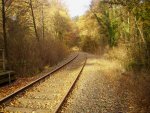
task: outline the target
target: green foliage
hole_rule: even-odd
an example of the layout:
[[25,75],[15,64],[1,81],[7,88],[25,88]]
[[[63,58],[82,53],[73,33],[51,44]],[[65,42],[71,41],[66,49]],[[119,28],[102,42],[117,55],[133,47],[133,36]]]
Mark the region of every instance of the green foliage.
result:
[[[149,4],[150,6],[150,2],[146,1],[132,0],[134,1],[124,0],[111,0],[107,1],[93,0],[90,11],[86,14],[89,16],[89,15],[93,15],[94,19],[92,18],[88,18],[87,21],[92,21],[94,25],[95,20],[96,22],[97,20],[98,26],[94,26],[99,29],[99,32],[95,31],[99,36],[100,46],[107,47],[102,45],[104,42],[104,44],[109,46],[109,48],[112,48],[116,46],[120,47],[120,46],[124,45],[128,51],[127,50],[128,56],[128,60],[130,61],[125,63],[129,63],[129,67],[140,68],[138,67],[149,68],[150,66],[150,29],[150,18],[149,14],[150,10]],[[89,30],[87,30],[87,33],[89,33]]]
[[108,27],[109,39],[109,46],[112,47],[116,46],[118,44],[117,40],[118,42],[117,38],[118,39],[117,35],[118,31],[117,32],[118,28],[118,24],[117,21],[111,21],[113,22],[109,23],[107,27]]

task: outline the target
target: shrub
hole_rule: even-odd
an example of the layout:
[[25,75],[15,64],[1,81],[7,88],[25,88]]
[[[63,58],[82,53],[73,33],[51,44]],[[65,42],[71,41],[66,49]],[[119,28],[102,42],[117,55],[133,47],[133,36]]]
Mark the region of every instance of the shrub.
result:
[[16,71],[18,75],[26,75],[36,73],[42,70],[43,70],[44,66],[48,65],[51,66],[57,63],[65,57],[66,54],[67,56],[67,50],[65,46],[60,42],[49,38],[50,39],[46,39],[43,41],[38,42],[35,40],[26,40],[20,41],[10,40],[12,41],[9,46],[10,46],[11,50],[9,50],[9,54],[10,66],[11,69]]
[[87,36],[87,37],[84,38],[81,44],[81,47],[83,51],[88,52],[94,53],[98,48],[99,47],[97,41],[95,39],[91,39],[91,38]]

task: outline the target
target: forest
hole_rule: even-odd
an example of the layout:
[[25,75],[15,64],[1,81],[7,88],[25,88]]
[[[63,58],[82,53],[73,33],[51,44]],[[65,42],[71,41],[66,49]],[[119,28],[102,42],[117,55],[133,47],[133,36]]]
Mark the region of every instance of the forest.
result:
[[7,61],[7,67],[5,68],[9,69],[14,70],[21,75],[27,75],[33,73],[37,73],[37,72],[42,70],[44,66],[48,65],[52,65],[55,64],[61,60],[68,54],[68,50],[69,50],[67,46],[69,42],[69,36],[74,33],[71,20],[65,8],[60,2],[61,1],[51,0],[52,1],[44,0],[2,0],[1,3],[1,20],[0,29],[1,27],[0,34],[0,46],[5,49],[5,54]]
[[[112,57],[119,60],[123,63],[125,64],[126,68],[131,69],[149,69],[150,63],[150,33],[149,29],[150,25],[149,20],[150,19],[149,14],[150,9],[149,6],[150,5],[149,1],[136,0],[132,1],[126,0],[117,0],[105,1],[93,0],[91,6],[90,11],[88,11],[86,15],[78,19],[77,24],[79,27],[80,34],[81,40],[81,46],[84,51],[88,51],[101,53],[101,54],[106,52],[111,51],[109,57]],[[116,53],[114,52],[118,52],[118,54]]]
[[107,58],[117,60],[128,70],[149,71],[150,65],[150,21],[149,23],[150,17],[150,2],[147,0],[132,0],[134,1],[126,0],[92,0],[90,8],[85,15],[78,17],[71,18],[65,5],[61,0],[2,0],[0,4],[1,4],[0,38],[0,48],[5,50],[6,65],[6,69],[13,70],[17,72],[19,76],[23,76],[30,75],[42,71],[44,67],[48,65],[51,66],[59,62],[71,52],[73,47],[78,47],[80,50],[94,54],[103,55]]

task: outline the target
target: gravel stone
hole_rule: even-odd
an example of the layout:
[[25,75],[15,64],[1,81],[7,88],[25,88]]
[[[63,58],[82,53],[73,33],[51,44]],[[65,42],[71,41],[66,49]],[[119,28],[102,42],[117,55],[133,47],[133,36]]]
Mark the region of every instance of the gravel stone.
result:
[[[88,58],[87,63],[74,89],[70,95],[67,101],[60,112],[65,113],[148,113],[148,110],[144,112],[143,112],[137,102],[136,104],[135,98],[132,98],[134,94],[135,97],[137,95],[131,91],[133,90],[129,90],[129,84],[127,84],[128,88],[123,87],[123,81],[121,81],[122,76],[119,72],[118,70],[121,70],[121,66],[116,65],[118,64],[113,64],[113,62],[108,62],[102,59],[92,55],[88,55]],[[111,69],[111,73],[109,72]]]

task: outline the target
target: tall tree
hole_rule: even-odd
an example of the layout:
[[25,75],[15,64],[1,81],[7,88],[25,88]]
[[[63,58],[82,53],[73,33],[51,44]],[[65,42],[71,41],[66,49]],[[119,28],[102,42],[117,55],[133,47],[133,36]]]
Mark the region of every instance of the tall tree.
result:
[[32,0],[29,1],[29,2],[31,10],[32,18],[34,27],[35,33],[35,35],[38,41],[39,41],[39,38],[36,25],[35,17],[34,13],[33,8]]
[[43,40],[45,37],[45,28],[44,15],[44,5],[42,3],[42,34]]
[[2,0],[2,24],[3,28],[2,26],[3,30],[3,36],[4,42],[5,56],[8,61],[8,53],[7,40],[6,26],[6,19],[5,6],[5,0]]

